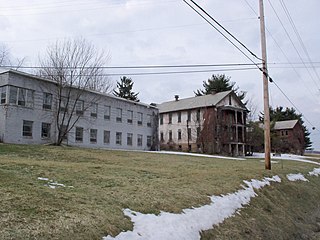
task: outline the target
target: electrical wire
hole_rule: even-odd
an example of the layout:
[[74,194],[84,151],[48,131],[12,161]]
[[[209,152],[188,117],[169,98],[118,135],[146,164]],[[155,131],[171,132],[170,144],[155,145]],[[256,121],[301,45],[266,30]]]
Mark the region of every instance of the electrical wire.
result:
[[[216,20],[206,11],[199,5],[194,1],[193,0],[189,0],[206,15],[221,28],[229,35],[235,40],[244,48],[254,57],[261,61],[263,60],[254,53],[247,47],[237,38],[223,26]],[[185,0],[183,1],[186,2]]]
[[[273,82],[274,84],[285,97],[292,105],[304,118],[311,126],[314,126],[308,118],[306,118],[293,102],[280,87],[274,80],[272,80],[272,84]],[[279,21],[281,22],[281,24],[283,27],[285,29],[278,15],[272,5],[270,1],[271,0],[268,0],[273,9],[277,16]],[[245,1],[252,11],[257,14],[250,4],[245,0]],[[286,30],[285,30],[287,34],[293,45],[294,45],[291,39]],[[306,65],[304,61],[302,61],[304,65],[306,69]],[[302,60],[302,59],[299,53],[298,53],[301,59]],[[320,130],[318,129],[316,130],[320,132]],[[296,51],[298,50],[295,47]],[[308,60],[311,62],[311,59]],[[314,127],[312,128],[315,129]]]
[[186,4],[202,18],[210,25],[219,33],[229,42],[239,51],[249,60],[261,71],[264,72],[262,68],[256,63],[242,50],[233,42],[222,32],[215,26],[206,18],[197,10],[190,4],[185,0],[183,0]]
[[[283,9],[297,37],[303,50],[309,61],[309,62],[313,62],[312,61],[305,45],[294,22],[288,9],[286,6],[285,2],[283,0],[279,0]],[[311,64],[313,69],[316,76],[320,83],[320,78],[318,73],[315,69],[315,67]]]
[[[220,72],[241,71],[252,70],[256,70],[256,68],[254,67],[248,68],[250,67],[246,68],[235,68],[223,69],[219,69],[199,70],[195,70],[181,71],[177,71],[157,72],[140,72],[134,73],[136,72],[128,73],[113,73],[97,74],[93,75],[96,76],[106,76],[104,77],[111,76],[121,76],[125,75],[132,76],[154,75],[158,75],[175,74],[182,74],[199,73],[216,72]],[[82,77],[93,76],[91,75],[81,74]],[[59,76],[57,75],[49,75],[52,76]],[[68,74],[64,76],[70,76]]]
[[[306,117],[293,102],[280,87],[276,82],[273,82],[274,84],[278,89],[284,96],[292,105],[304,118],[311,126],[314,126],[314,124],[310,123],[312,122],[308,120],[310,119],[306,118]],[[319,129],[316,130],[320,131]]]
[[[213,67],[224,67],[245,66],[254,66],[257,64],[243,63],[224,63],[226,64],[220,63],[222,64],[191,64],[171,65],[145,65],[125,66],[102,66],[97,68],[104,69],[145,69],[164,68],[192,68]],[[32,69],[41,69],[46,68],[50,69],[51,68],[55,69],[57,67],[51,66],[21,66],[5,65],[4,68],[11,68]],[[60,67],[63,69],[89,69],[93,67],[91,67]]]
[[[298,78],[303,82],[305,82],[305,80],[301,77],[296,68],[296,67],[293,65],[297,63],[292,63],[287,55],[282,48],[278,42],[274,37],[270,30],[266,27],[268,34],[272,39],[276,45],[280,50],[283,55],[288,63],[289,65],[290,63],[291,68],[295,73]],[[317,96],[311,90],[309,87],[309,84],[305,83],[303,85],[310,94],[311,95],[315,96],[315,98],[312,98],[317,105]],[[254,9],[251,5],[252,4],[249,4],[247,0],[244,0],[248,6],[252,11],[255,15],[259,17],[259,15]],[[268,63],[270,69],[270,64],[268,61]],[[278,64],[280,64],[279,62]],[[301,64],[303,64],[302,62]],[[311,62],[310,64],[312,64]]]
[[[70,7],[69,9],[68,6],[58,9],[50,8],[49,6],[49,10],[52,9],[52,11],[47,11],[27,13],[23,13],[17,14],[19,13],[9,14],[3,14],[5,13],[0,14],[0,16],[31,16],[35,15],[54,14],[59,14],[68,12],[86,11],[86,15],[88,11],[106,9],[112,8],[116,8],[127,3],[123,2],[119,2],[111,4],[103,2],[98,5],[96,5],[92,7],[85,7],[84,5],[90,4],[89,5],[91,6],[92,4],[93,3],[89,2],[80,4],[79,5],[80,8],[75,8],[75,6],[78,6],[78,4],[69,5]],[[147,4],[154,4],[154,3],[158,4],[175,3],[179,1],[177,0],[171,0],[163,1],[165,0],[161,1],[158,1],[154,2],[146,1],[133,4],[130,5],[133,6],[143,6]],[[31,8],[26,11],[31,10],[33,11],[38,9]],[[16,11],[14,8],[11,10]],[[81,8],[82,5],[83,7]]]
[[[296,52],[299,57],[301,62],[306,66],[305,62],[302,57],[293,41],[284,25],[282,21],[270,0],[268,0],[269,3],[272,9],[285,32],[288,38]],[[306,68],[307,71],[309,75],[315,84],[318,90],[320,88],[318,84],[315,80],[308,68]]]

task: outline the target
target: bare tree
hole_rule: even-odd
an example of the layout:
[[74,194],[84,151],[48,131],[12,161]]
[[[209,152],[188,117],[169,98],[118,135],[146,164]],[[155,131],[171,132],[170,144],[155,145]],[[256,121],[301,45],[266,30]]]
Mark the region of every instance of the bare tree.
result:
[[[58,132],[55,143],[60,146],[67,134],[75,125],[79,120],[85,110],[92,107],[94,108],[98,100],[100,95],[93,92],[105,93],[111,91],[111,84],[106,75],[103,68],[109,59],[109,55],[105,55],[103,51],[98,51],[93,45],[82,38],[78,39],[59,41],[47,48],[46,55],[39,59],[41,68],[38,73],[40,76],[55,82],[54,96],[56,101],[55,108],[55,123]],[[92,90],[91,94],[87,93]]]
[[255,121],[257,118],[257,105],[254,99],[252,98],[250,98],[247,102],[246,108],[247,107],[249,111],[249,112],[247,116],[248,121],[251,122]]
[[[0,66],[9,66],[14,69],[16,70],[20,68],[24,63],[26,58],[25,57],[20,59],[18,58],[17,57],[14,61],[10,60],[12,59],[9,48],[5,45],[4,44],[0,44]],[[15,66],[12,66],[13,65]]]
[[9,50],[7,46],[2,44],[1,46],[0,44],[0,66],[3,66],[9,64],[10,60],[9,60],[10,58],[10,54]]

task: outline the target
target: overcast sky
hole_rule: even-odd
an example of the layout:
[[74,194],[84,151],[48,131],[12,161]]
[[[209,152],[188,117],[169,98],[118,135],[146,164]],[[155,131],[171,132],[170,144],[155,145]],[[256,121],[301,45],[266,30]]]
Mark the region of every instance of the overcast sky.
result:
[[[66,38],[83,37],[110,55],[109,66],[170,65],[201,64],[239,64],[259,62],[255,57],[250,60],[231,44],[181,0],[45,0],[0,0],[0,43],[4,43],[11,51],[12,58],[26,58],[24,66],[38,66],[38,56],[44,53],[48,45]],[[290,100],[290,102],[274,84],[270,84],[270,102],[271,106],[297,107],[297,112],[303,113],[305,123],[311,133],[311,139],[316,149],[320,150],[320,125],[319,121],[320,107],[320,78],[317,72],[320,65],[319,50],[320,37],[318,20],[320,0],[264,0],[267,31],[267,49],[269,74]],[[240,66],[233,66],[236,70],[231,71],[224,67],[152,69],[148,72],[175,71],[207,71],[200,73],[150,75],[136,76],[129,73],[138,72],[147,72],[143,70],[109,70],[109,73],[122,74],[132,78],[134,82],[134,91],[140,92],[139,97],[142,102],[150,103],[154,102],[159,103],[173,99],[176,93],[182,98],[194,96],[193,91],[202,87],[202,82],[213,74],[225,74],[231,78],[241,90],[247,92],[247,97],[255,104],[257,114],[263,110],[262,81],[261,73],[258,69],[239,70]],[[197,0],[200,5],[253,52],[258,56],[261,56],[258,0]],[[286,8],[302,40],[301,42],[296,35],[285,12]],[[121,77],[113,76],[109,78],[115,83]],[[318,130],[312,130],[313,125]],[[314,63],[312,68],[310,60]],[[308,51],[308,57],[304,50]]]

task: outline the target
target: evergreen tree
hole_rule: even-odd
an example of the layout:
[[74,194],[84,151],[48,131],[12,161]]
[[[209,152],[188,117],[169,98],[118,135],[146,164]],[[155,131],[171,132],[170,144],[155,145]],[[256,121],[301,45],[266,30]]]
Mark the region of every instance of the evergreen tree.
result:
[[[270,121],[274,123],[278,121],[295,120],[299,120],[304,130],[305,145],[305,149],[310,149],[312,145],[312,143],[309,136],[311,134],[310,133],[304,124],[304,122],[302,118],[302,114],[297,114],[294,108],[288,108],[288,106],[285,110],[284,108],[280,106],[281,107],[277,107],[274,109],[270,108]],[[259,115],[259,119],[262,123],[264,120],[264,116],[262,112],[260,116]]]
[[120,82],[117,82],[117,90],[114,90],[113,93],[115,96],[138,102],[139,102],[138,95],[140,93],[134,93],[132,90],[134,82],[133,82],[131,78],[126,78],[128,77],[124,76],[120,78]]
[[242,91],[238,92],[239,88],[235,86],[235,82],[230,82],[230,77],[225,76],[225,74],[216,74],[218,75],[213,74],[207,81],[203,81],[203,85],[204,89],[199,89],[195,91],[194,92],[196,96],[200,96],[204,95],[213,94],[220,92],[232,90],[236,93],[238,97],[242,100],[246,97],[246,93]]

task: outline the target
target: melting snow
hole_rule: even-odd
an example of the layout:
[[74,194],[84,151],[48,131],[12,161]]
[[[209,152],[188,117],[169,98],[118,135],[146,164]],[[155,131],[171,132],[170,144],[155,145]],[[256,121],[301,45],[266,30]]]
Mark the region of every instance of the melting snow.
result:
[[320,174],[320,168],[315,168],[313,171],[309,172],[309,175],[312,176],[319,176]]
[[[306,159],[319,159],[314,157],[303,156],[291,154],[281,154],[281,156],[275,156],[271,155],[271,159],[284,160],[300,161],[301,162],[310,163],[318,165],[320,165],[320,163],[315,161],[309,160]],[[265,154],[263,153],[254,153],[253,156],[247,157],[248,158],[264,158],[265,156]]]
[[287,179],[290,181],[309,181],[309,180],[305,178],[303,174],[299,173],[297,174],[287,174]]
[[165,151],[158,151],[153,152],[148,152],[150,153],[165,154],[178,155],[195,156],[200,157],[213,158],[217,158],[229,160],[246,160],[245,158],[224,156],[214,155],[203,154],[193,153],[183,152]]
[[122,232],[114,238],[110,236],[103,237],[103,240],[110,240],[115,239],[119,240],[128,239],[134,240],[143,239],[149,239],[160,240],[164,239],[168,240],[185,239],[200,239],[200,231],[211,229],[213,225],[216,225],[223,222],[225,218],[231,217],[241,208],[249,203],[251,199],[257,195],[253,189],[259,189],[273,182],[281,182],[280,177],[275,176],[273,177],[260,180],[243,181],[246,185],[239,191],[225,195],[211,197],[211,204],[196,208],[190,209],[186,209],[180,214],[161,212],[158,216],[153,214],[144,214],[126,209],[124,210],[124,214],[129,217],[130,217],[134,224],[134,228],[133,231]]
[[49,180],[48,178],[38,177],[38,180],[44,181],[48,181],[46,182],[48,183],[43,186],[48,186],[49,188],[54,189],[57,187],[66,187],[73,188],[73,186],[67,186],[63,184],[56,182],[52,181],[54,180]]

